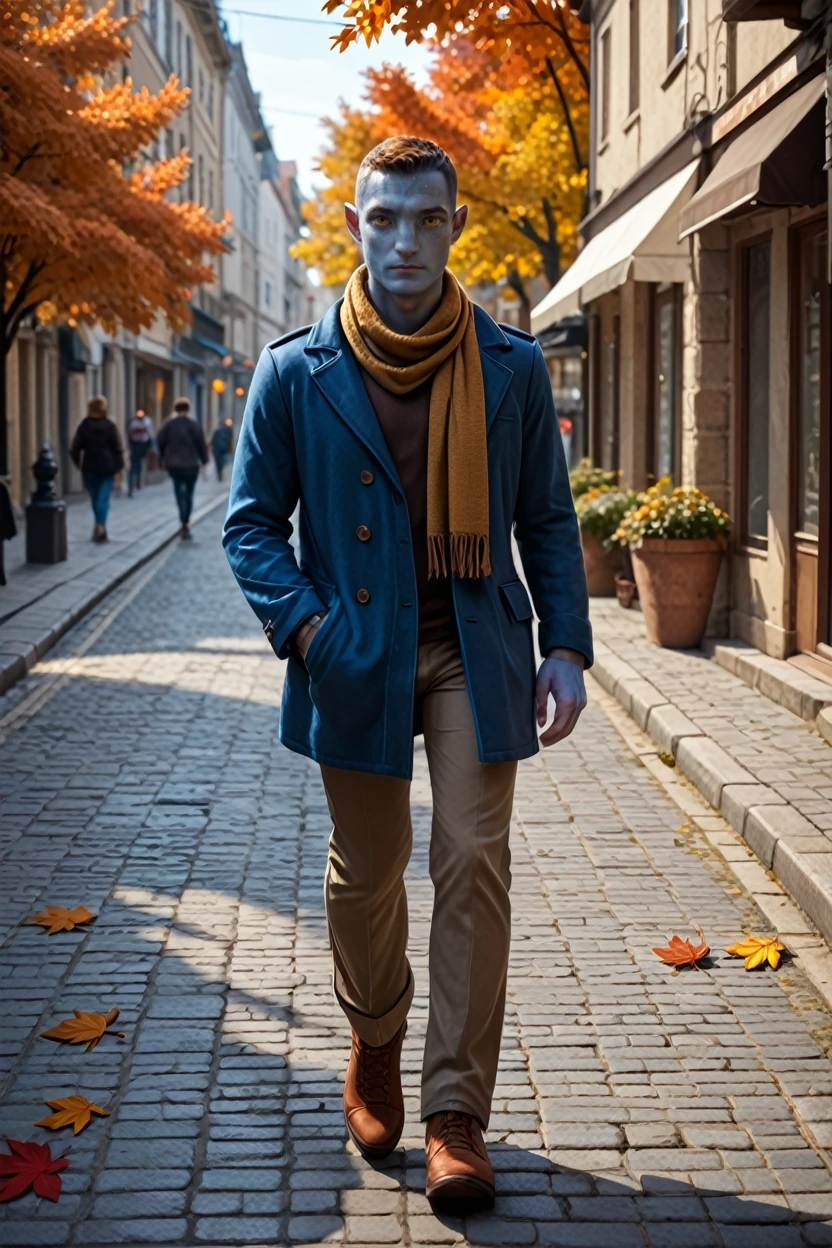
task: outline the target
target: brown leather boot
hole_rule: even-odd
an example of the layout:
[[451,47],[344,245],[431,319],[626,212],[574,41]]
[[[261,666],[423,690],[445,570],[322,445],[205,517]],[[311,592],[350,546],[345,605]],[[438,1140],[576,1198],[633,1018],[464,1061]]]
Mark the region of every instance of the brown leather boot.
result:
[[480,1126],[473,1116],[463,1112],[447,1111],[430,1116],[426,1129],[426,1196],[437,1205],[447,1212],[467,1212],[492,1207],[495,1196],[494,1173],[488,1157]]
[[387,1156],[398,1144],[404,1125],[404,1106],[400,1073],[401,1050],[406,1031],[406,1023],[387,1044],[377,1047],[366,1044],[353,1030],[351,1052],[347,1070],[344,1092],[344,1110],[348,1133],[364,1157],[375,1159]]

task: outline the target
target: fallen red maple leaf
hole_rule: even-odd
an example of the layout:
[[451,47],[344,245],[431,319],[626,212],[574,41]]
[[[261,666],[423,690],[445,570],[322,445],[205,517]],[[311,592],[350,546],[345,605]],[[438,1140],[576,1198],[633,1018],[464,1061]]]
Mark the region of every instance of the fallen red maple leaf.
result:
[[11,1151],[7,1154],[0,1154],[0,1176],[11,1176],[0,1187],[0,1202],[8,1201],[24,1193],[31,1186],[37,1196],[57,1202],[61,1191],[61,1180],[58,1172],[68,1167],[69,1161],[62,1155],[53,1159],[49,1145],[8,1139],[6,1143]]
[[701,944],[694,946],[690,940],[684,940],[678,935],[672,936],[667,947],[654,947],[653,952],[665,963],[676,967],[691,966],[698,970],[698,962],[709,954],[710,950],[708,945],[705,941],[703,932],[698,926],[694,925],[700,939]]

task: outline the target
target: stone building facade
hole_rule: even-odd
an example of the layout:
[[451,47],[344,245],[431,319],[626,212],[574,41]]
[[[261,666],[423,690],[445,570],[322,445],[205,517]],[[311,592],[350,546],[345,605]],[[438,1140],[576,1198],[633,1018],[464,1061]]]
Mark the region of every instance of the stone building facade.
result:
[[799,0],[702,0],[689,8],[686,0],[593,0],[591,7],[592,84],[590,211],[582,224],[583,248],[571,269],[535,310],[532,325],[538,334],[580,309],[588,319],[588,449],[594,461],[622,471],[623,481],[639,489],[668,473],[677,483],[697,485],[730,510],[734,521],[730,552],[710,631],[736,636],[777,657],[804,656],[796,660],[832,674],[832,588],[830,539],[829,288],[827,281],[827,180],[824,171],[824,18],[804,19]]

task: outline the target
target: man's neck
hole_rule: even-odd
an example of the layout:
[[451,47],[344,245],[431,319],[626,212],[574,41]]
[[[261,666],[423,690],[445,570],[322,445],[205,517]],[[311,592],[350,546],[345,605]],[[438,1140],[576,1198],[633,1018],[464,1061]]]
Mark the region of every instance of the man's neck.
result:
[[368,292],[373,305],[386,326],[394,332],[405,335],[414,334],[428,322],[441,304],[443,289],[443,277],[439,278],[427,291],[409,296],[396,295],[382,287],[370,273],[368,283]]

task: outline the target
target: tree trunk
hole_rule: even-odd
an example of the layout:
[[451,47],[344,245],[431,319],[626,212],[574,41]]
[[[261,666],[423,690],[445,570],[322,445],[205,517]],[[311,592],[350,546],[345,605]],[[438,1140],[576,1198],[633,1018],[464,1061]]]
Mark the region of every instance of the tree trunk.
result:
[[507,277],[507,284],[514,291],[518,298],[519,306],[518,327],[526,332],[531,333],[531,303],[523,281],[517,270],[512,270]]

